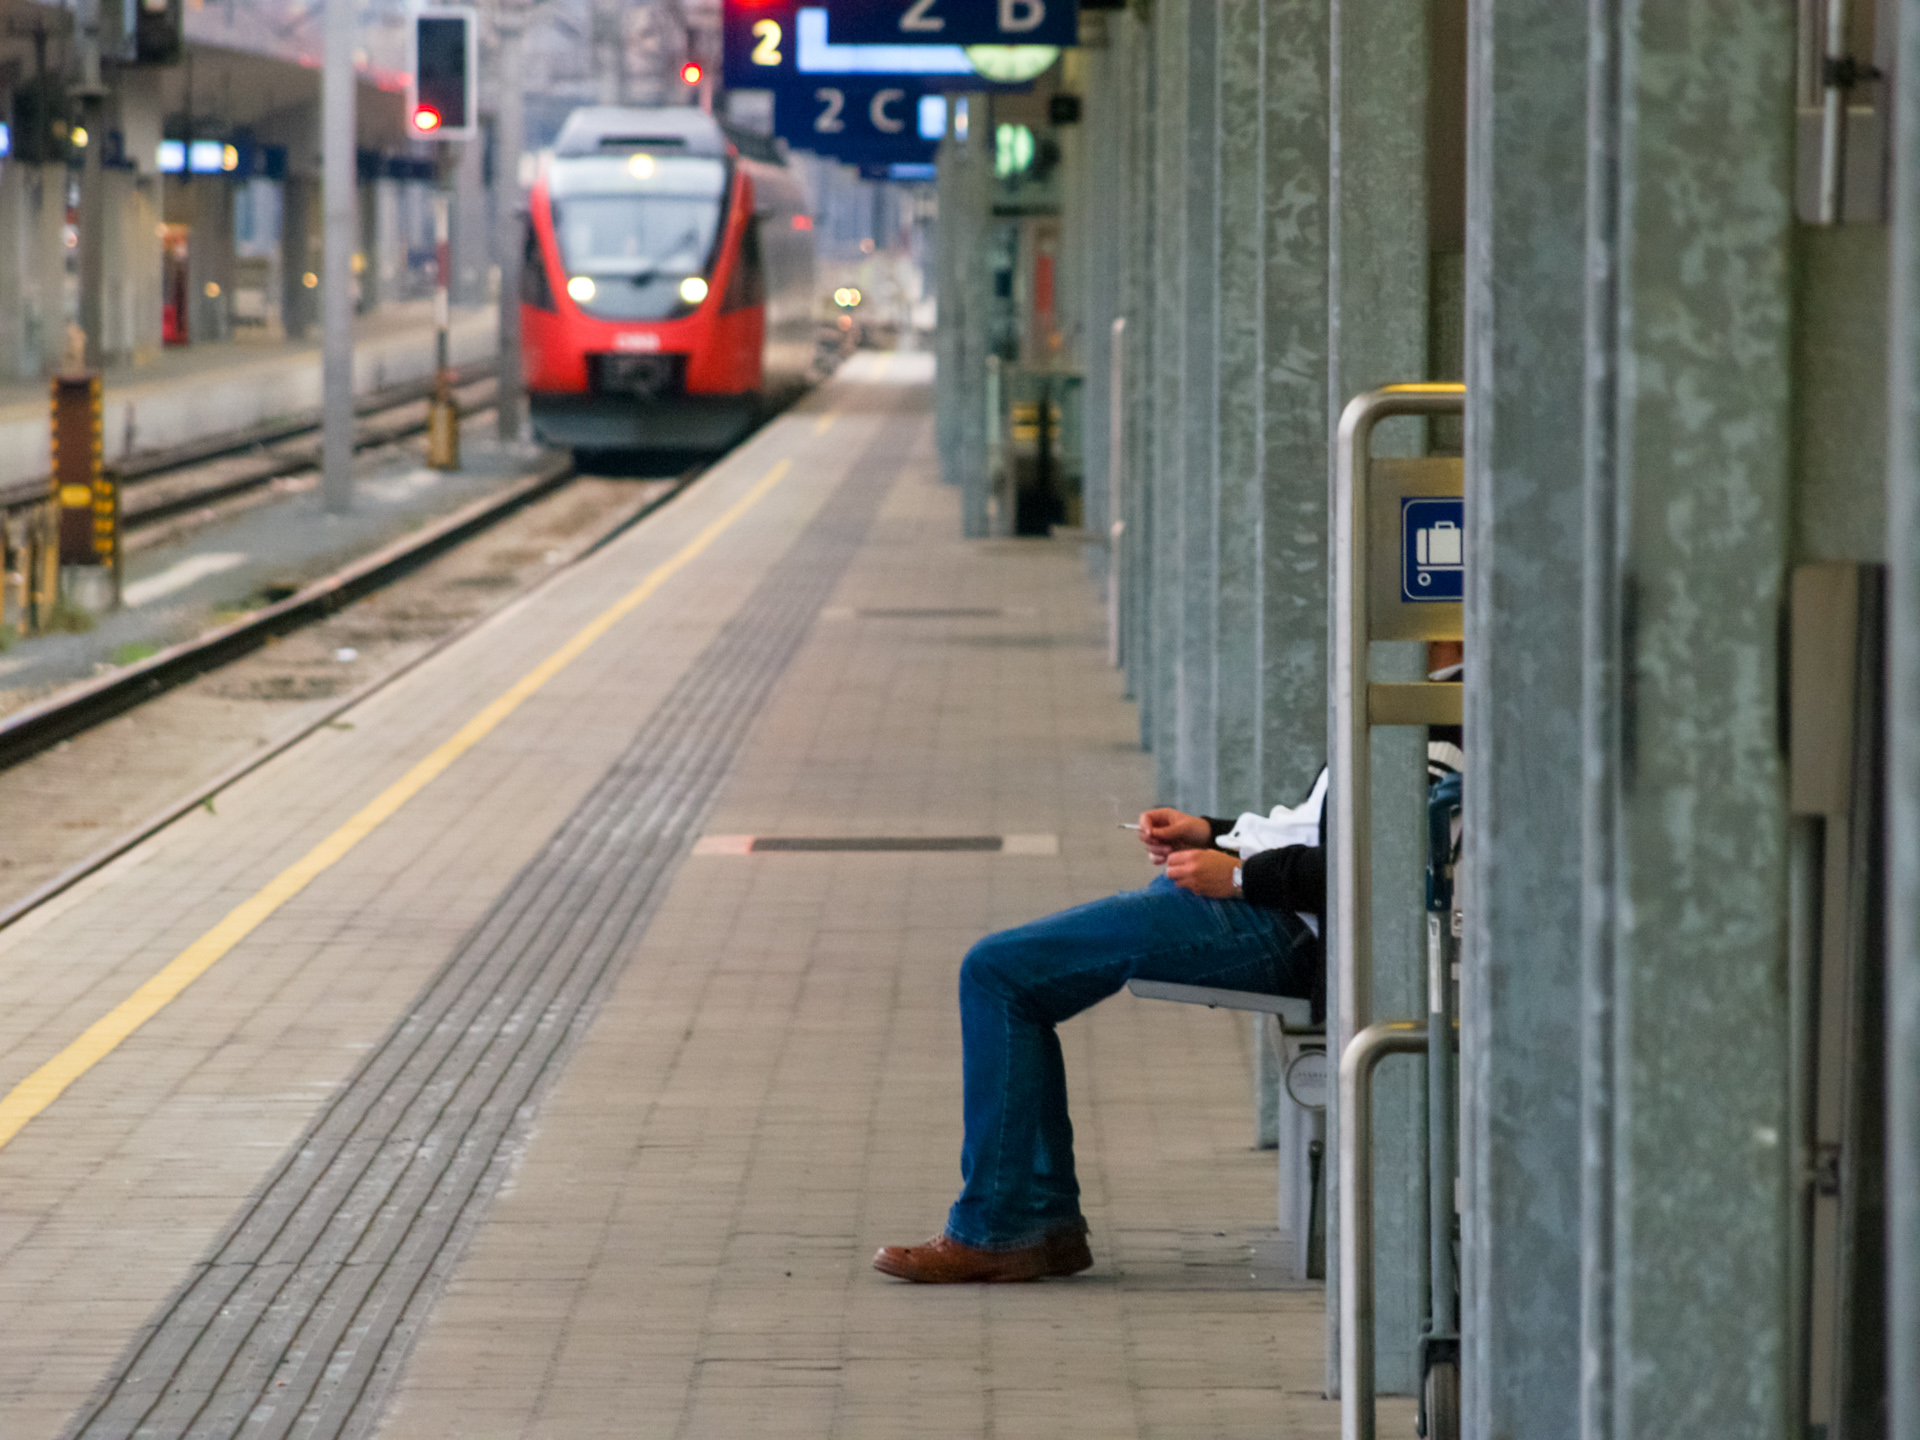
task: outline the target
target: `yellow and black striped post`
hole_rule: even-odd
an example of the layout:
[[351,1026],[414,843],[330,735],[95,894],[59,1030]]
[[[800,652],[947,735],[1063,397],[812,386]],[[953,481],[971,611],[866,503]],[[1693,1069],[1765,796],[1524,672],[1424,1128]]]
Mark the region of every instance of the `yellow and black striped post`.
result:
[[103,407],[100,375],[88,374],[55,376],[51,388],[51,501],[56,521],[59,566],[104,566],[111,574],[116,605],[120,586],[120,521],[118,484],[103,463]]

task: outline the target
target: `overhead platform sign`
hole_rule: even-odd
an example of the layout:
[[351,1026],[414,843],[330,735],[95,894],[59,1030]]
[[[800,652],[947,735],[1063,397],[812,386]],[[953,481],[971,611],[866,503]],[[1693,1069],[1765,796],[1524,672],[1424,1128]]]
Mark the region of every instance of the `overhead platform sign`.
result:
[[836,42],[974,45],[1044,44],[1070,47],[1078,42],[1078,0],[841,0],[829,4],[831,34]]
[[[916,81],[923,90],[1025,90],[1029,85],[1000,83],[983,74],[963,47],[976,43],[1001,44],[999,38],[978,42],[958,38],[970,32],[963,29],[946,39],[943,32],[912,32],[904,39],[848,40],[843,32],[853,16],[900,6],[863,3],[802,4],[797,0],[726,0],[722,12],[723,78],[729,89],[784,89],[832,76]],[[940,0],[961,10],[992,8],[980,0]],[[1077,28],[1077,14],[1070,0],[1047,0],[1049,16],[1060,3]],[[1050,43],[1030,36],[1023,43],[1035,45]]]
[[931,164],[946,124],[947,97],[903,80],[824,76],[816,83],[774,91],[774,132],[794,147],[865,167]]

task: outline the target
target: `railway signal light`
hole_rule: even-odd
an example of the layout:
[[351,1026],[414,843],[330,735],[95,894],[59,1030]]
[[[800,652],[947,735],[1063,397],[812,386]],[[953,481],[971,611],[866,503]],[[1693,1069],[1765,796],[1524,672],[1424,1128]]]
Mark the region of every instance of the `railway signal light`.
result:
[[408,110],[410,131],[416,138],[465,139],[476,133],[477,17],[470,7],[447,6],[424,9],[413,19],[412,92]]
[[701,82],[703,75],[703,68],[698,62],[689,60],[680,67],[680,77],[687,86],[696,86]]

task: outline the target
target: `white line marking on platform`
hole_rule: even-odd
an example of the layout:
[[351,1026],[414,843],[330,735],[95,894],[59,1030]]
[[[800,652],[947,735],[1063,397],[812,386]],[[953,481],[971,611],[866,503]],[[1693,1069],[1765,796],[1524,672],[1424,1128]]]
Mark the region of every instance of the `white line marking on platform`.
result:
[[1059,838],[1056,834],[1037,833],[1033,834],[1010,834],[1003,836],[1002,853],[1016,855],[1051,856],[1059,854]]
[[750,853],[755,837],[751,835],[707,835],[696,841],[691,854],[698,856],[729,855],[744,855]]
[[202,579],[237,568],[250,558],[247,554],[234,552],[213,552],[189,557],[152,576],[125,586],[121,602],[128,607],[138,607],[187,588]]

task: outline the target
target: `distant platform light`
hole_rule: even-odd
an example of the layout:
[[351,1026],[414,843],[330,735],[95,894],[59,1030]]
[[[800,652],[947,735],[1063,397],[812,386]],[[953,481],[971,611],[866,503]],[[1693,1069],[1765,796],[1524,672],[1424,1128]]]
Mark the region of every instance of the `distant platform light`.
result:
[[187,147],[188,170],[196,174],[215,174],[224,171],[224,144],[217,140],[195,140]]
[[74,126],[70,136],[72,145],[78,149],[85,149],[89,142],[89,136],[85,126]]
[[231,172],[237,170],[240,162],[240,157],[238,149],[234,144],[223,144],[221,165],[222,171]]
[[627,162],[627,167],[631,175],[636,179],[645,180],[653,177],[657,169],[654,157],[643,152],[632,155]]
[[182,174],[186,168],[186,146],[182,140],[163,140],[159,142],[156,159],[157,168],[164,174]]
[[833,292],[833,299],[836,305],[844,309],[850,309],[856,307],[862,302],[863,296],[861,291],[854,287],[840,287]]
[[579,303],[586,303],[594,298],[597,288],[593,279],[584,275],[577,275],[570,278],[566,287],[569,297]]
[[302,277],[302,283],[305,288],[312,289],[317,288],[319,284],[319,277],[314,271],[306,271]]
[[679,296],[686,304],[697,305],[704,301],[709,292],[708,282],[700,276],[688,276],[681,283],[678,289]]
[[0,122],[0,159],[9,156],[11,152],[11,136],[10,125],[5,122]]
[[689,61],[680,66],[680,77],[684,83],[690,86],[695,86],[699,84],[703,76],[703,68],[698,62]]
[[1003,179],[1025,171],[1032,164],[1036,149],[1034,133],[1028,126],[1016,124],[999,124],[995,131],[995,175]]
[[218,282],[210,281],[206,282],[203,288],[206,299],[217,299],[221,294],[221,287]]
[[803,214],[795,214],[791,221],[791,227],[794,231],[803,232],[811,231],[813,227],[813,221],[811,217]]
[[917,106],[917,132],[922,140],[937,141],[945,138],[947,123],[947,97],[936,94],[929,94],[920,96]]

